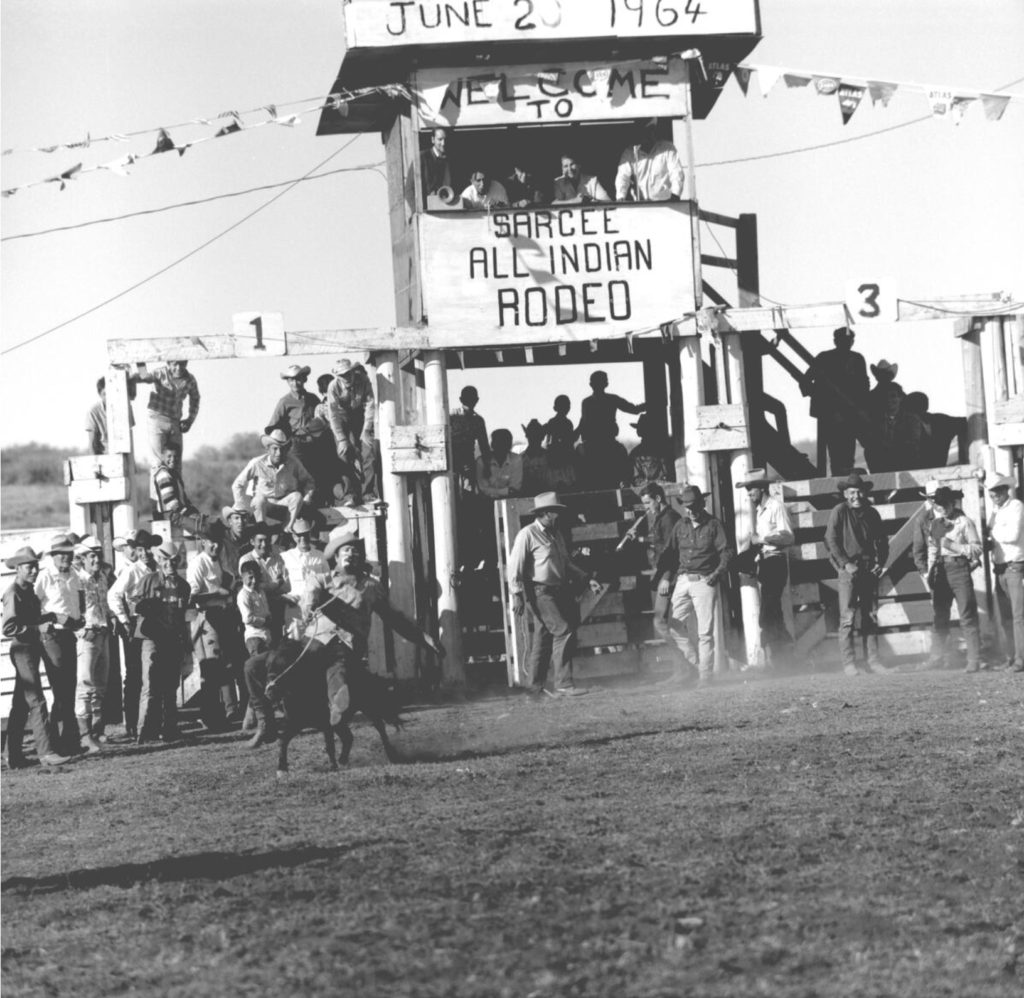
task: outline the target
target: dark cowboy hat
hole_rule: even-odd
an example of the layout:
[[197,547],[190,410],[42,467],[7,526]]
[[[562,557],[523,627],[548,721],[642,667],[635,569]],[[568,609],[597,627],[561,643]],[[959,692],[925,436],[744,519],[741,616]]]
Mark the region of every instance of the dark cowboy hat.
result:
[[758,487],[762,488],[766,488],[771,484],[778,481],[778,479],[769,475],[766,469],[762,468],[754,468],[749,471],[746,477],[734,486],[738,489],[745,489]]
[[955,490],[945,486],[940,486],[931,497],[933,504],[948,507],[954,505],[959,500],[963,498],[963,491]]
[[696,503],[701,502],[701,504],[708,494],[702,493],[700,489],[691,485],[684,487],[679,496],[679,502],[684,506],[690,506]]
[[271,538],[281,533],[283,529],[281,525],[261,521],[246,526],[242,532],[242,537],[246,540],[250,540],[259,535],[264,535]]
[[159,547],[163,542],[163,538],[159,535],[152,534],[147,530],[143,528],[138,528],[129,531],[122,537],[114,539],[114,545],[115,549],[123,546],[127,546],[149,548]]
[[5,560],[6,567],[14,569],[23,564],[39,563],[41,557],[30,547],[26,546],[18,549],[12,557]]
[[889,362],[883,358],[877,365],[870,365],[871,373],[881,382],[884,375],[886,380],[891,380],[895,378],[898,372],[898,364]]
[[858,473],[851,473],[844,478],[836,481],[836,489],[841,494],[850,488],[857,488],[864,492],[870,492],[874,486],[873,482],[864,480]]

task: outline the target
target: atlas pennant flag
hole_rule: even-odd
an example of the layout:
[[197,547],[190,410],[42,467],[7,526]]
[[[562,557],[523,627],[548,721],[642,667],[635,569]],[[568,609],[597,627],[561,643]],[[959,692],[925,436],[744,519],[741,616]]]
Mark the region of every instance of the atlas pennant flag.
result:
[[716,90],[720,90],[724,87],[730,76],[733,70],[733,64],[728,62],[723,62],[709,61],[706,66],[708,83]]
[[948,90],[928,89],[927,96],[933,117],[944,117],[949,114],[953,100],[953,92]]
[[844,126],[848,123],[857,109],[863,97],[866,87],[844,83],[838,89],[838,99]]
[[737,66],[734,71],[736,79],[745,97],[747,96],[751,71],[748,67]]

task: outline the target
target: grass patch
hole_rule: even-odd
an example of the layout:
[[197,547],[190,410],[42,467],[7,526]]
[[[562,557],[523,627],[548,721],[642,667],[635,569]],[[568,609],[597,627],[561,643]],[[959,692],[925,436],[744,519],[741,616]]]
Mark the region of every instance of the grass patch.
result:
[[412,762],[388,766],[372,729],[358,727],[352,765],[342,774],[327,773],[319,737],[311,732],[293,742],[291,779],[275,780],[273,748],[249,752],[238,737],[216,736],[187,748],[119,746],[55,773],[35,769],[3,774],[3,982],[5,994],[155,995],[266,994],[436,996],[917,995],[1017,995],[1024,975],[1024,799],[1024,676],[933,674],[855,680],[828,675],[723,686],[698,695],[623,688],[566,703],[495,695],[456,705],[423,705],[394,743]]

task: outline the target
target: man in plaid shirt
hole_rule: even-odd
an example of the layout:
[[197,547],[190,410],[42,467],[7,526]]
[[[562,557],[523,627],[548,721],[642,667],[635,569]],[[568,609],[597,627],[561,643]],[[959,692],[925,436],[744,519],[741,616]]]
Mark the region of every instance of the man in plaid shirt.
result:
[[[182,454],[183,434],[188,432],[195,421],[199,410],[200,394],[196,379],[187,369],[187,361],[173,361],[165,367],[144,375],[137,375],[132,378],[133,383],[144,383],[153,385],[148,404],[149,441],[153,458],[153,468],[159,465],[169,444],[173,444],[178,454]],[[184,417],[184,401],[188,400],[188,417]],[[157,496],[155,489],[150,493],[154,500]]]

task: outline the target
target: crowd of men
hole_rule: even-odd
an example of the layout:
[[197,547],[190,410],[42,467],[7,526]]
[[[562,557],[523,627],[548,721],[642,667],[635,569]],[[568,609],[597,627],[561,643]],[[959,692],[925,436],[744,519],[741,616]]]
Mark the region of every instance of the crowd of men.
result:
[[[520,152],[513,153],[507,174],[495,177],[486,163],[468,163],[454,168],[449,152],[449,131],[438,127],[431,133],[431,145],[422,155],[420,162],[427,208],[438,206],[436,202],[469,210],[617,201],[643,202],[681,200],[684,188],[684,169],[676,148],[670,141],[658,138],[658,119],[650,119],[638,125],[630,143],[621,153],[615,177],[613,197],[609,195],[596,176],[583,170],[578,155],[568,150],[560,156],[561,174],[549,181],[535,177]],[[464,178],[468,181],[463,188],[456,178]]]
[[846,326],[833,332],[834,348],[817,354],[801,381],[801,392],[811,398],[810,414],[817,419],[819,445],[826,450],[832,475],[843,475],[854,468],[857,442],[861,443],[867,468],[871,473],[946,466],[951,442],[966,430],[966,420],[941,413],[931,413],[929,396],[921,392],[906,393],[897,380],[898,366],[883,359],[869,367],[876,384],[870,385],[865,357],[853,349],[856,334]]

